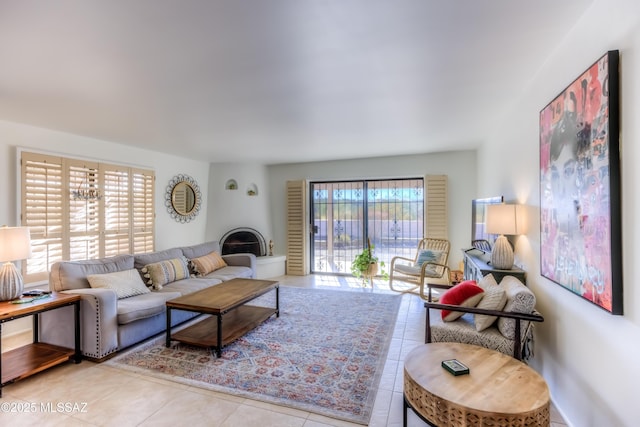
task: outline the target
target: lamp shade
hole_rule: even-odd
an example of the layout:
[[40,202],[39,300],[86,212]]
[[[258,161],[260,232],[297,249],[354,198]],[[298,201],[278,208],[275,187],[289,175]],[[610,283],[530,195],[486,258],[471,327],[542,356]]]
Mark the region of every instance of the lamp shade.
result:
[[522,210],[523,206],[512,204],[496,204],[487,206],[486,218],[486,231],[491,234],[508,235],[516,235],[525,233],[523,218],[524,216]]
[[12,227],[2,226],[0,229],[0,262],[16,261],[28,258],[31,256],[30,232],[28,227]]

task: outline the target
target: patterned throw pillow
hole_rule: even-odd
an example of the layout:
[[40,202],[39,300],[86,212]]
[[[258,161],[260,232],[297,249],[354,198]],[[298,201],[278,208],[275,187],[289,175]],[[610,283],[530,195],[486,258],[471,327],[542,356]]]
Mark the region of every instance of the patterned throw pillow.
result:
[[[445,252],[427,249],[419,251],[418,256],[414,265],[416,267],[421,267],[425,262],[429,262],[439,264],[444,264]],[[425,270],[425,275],[432,277],[440,277],[443,272],[443,268],[435,265],[428,265]]]
[[[460,283],[447,290],[440,298],[440,303],[443,304],[459,305],[465,307],[475,307],[481,300],[484,294],[483,289],[476,285],[476,282],[472,280],[468,280]],[[443,321],[454,321],[463,315],[463,312],[459,312],[447,310],[442,310],[441,313]]]
[[100,288],[111,289],[115,291],[118,299],[126,298],[137,295],[145,294],[150,292],[141,279],[140,275],[136,269],[127,270],[110,273],[88,275],[87,279],[92,288]]
[[[498,285],[497,285],[484,288],[485,292],[483,298],[478,304],[476,308],[499,311],[503,309],[507,301],[507,297],[504,289]],[[475,327],[478,332],[482,331],[488,328],[497,320],[497,316],[475,314],[474,319]]]
[[413,266],[420,267],[426,262],[442,263],[443,251],[436,251],[427,249],[423,249],[418,252],[418,256]]
[[[501,281],[499,286],[503,288],[507,297],[507,301],[503,309],[505,311],[524,313],[530,314],[534,310],[536,303],[536,298],[532,291],[516,278],[512,276],[505,276]],[[502,317],[498,319],[498,328],[504,337],[512,340],[515,339],[515,324],[516,320]],[[524,334],[528,325],[528,321],[521,321],[521,334]]]
[[185,257],[182,257],[145,265],[142,270],[142,272],[146,280],[147,285],[151,285],[154,289],[159,290],[166,284],[189,277],[189,272],[187,260]]
[[214,251],[206,255],[196,258],[190,260],[192,266],[197,276],[204,276],[214,271],[227,266],[227,264],[218,252]]

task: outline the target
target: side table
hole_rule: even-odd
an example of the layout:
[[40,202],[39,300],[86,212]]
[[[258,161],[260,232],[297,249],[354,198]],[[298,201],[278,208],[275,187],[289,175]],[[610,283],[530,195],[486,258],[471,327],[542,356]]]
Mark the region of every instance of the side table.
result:
[[[547,384],[541,376],[527,365],[511,357],[496,351],[477,346],[457,343],[431,343],[417,346],[407,356],[404,363],[404,426],[407,426],[407,411],[410,407],[422,420],[433,426],[446,427],[479,426],[489,425],[497,427],[519,426],[542,427],[550,425],[550,396]],[[470,374],[455,376],[441,367],[441,361],[451,359],[457,359],[469,368]]]
[[[0,302],[0,347],[1,345],[1,328],[3,323],[31,315],[33,319],[33,343],[0,354],[0,397],[2,397],[2,388],[6,385],[72,359],[76,363],[80,363],[81,359],[80,338],[80,295],[57,293],[51,293],[47,298],[35,299],[31,302],[16,304],[9,302]],[[74,305],[74,319],[75,349],[71,349],[46,343],[39,342],[38,319],[38,314],[70,305]]]

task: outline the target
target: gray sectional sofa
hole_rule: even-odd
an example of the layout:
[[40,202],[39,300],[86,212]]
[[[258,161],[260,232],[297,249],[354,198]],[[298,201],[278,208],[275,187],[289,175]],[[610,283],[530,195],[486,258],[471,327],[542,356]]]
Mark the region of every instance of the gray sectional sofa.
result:
[[[236,278],[256,278],[256,259],[254,254],[235,254],[222,256],[227,265],[204,276],[192,276],[172,282],[146,293],[118,299],[116,292],[112,289],[92,288],[86,276],[120,272],[136,268],[144,278],[143,268],[150,264],[183,257],[194,259],[219,250],[219,242],[209,242],[201,244],[136,255],[119,255],[114,257],[91,260],[58,262],[51,267],[49,286],[52,291],[80,294],[81,349],[84,357],[98,361],[104,360],[116,352],[166,330],[166,301],[187,294]],[[41,342],[73,347],[73,311],[70,307],[41,314],[39,334]],[[172,325],[177,325],[198,315],[193,312],[175,311],[172,315]]]

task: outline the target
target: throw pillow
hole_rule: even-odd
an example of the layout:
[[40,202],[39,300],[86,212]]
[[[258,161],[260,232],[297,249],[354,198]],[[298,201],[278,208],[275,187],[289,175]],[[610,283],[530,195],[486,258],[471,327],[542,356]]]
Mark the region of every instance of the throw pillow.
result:
[[[535,307],[536,299],[532,291],[516,278],[512,276],[505,276],[502,280],[499,286],[504,289],[507,297],[507,301],[503,309],[505,311],[524,313],[532,313]],[[502,317],[498,321],[498,328],[504,337],[512,340],[515,339],[515,324],[516,320]],[[529,322],[521,321],[521,333],[524,334]]]
[[[422,267],[424,263],[428,263],[443,264],[446,256],[445,252],[441,251],[426,249],[428,250],[419,250],[418,256],[414,265],[416,267]],[[431,277],[438,277],[442,276],[443,272],[443,267],[437,266],[432,264],[425,267],[425,275]]]
[[485,276],[477,283],[479,287],[486,291],[488,289],[495,286],[499,286],[492,274],[489,274]]
[[221,256],[216,250],[212,252],[203,256],[191,259],[190,261],[194,271],[197,276],[204,276],[214,271],[227,266],[227,264]]
[[142,270],[143,273],[148,285],[152,286],[154,289],[159,290],[166,284],[189,277],[188,263],[185,257],[181,257],[145,265]]
[[421,267],[425,262],[442,263],[443,251],[439,251],[424,249],[419,251],[414,266]]
[[[503,309],[507,301],[505,290],[497,284],[495,286],[491,286],[484,288],[484,295],[476,307],[478,308],[498,311]],[[475,314],[474,319],[475,327],[478,332],[482,331],[488,328],[497,320],[497,316]]]
[[92,288],[100,288],[111,289],[115,291],[118,299],[126,298],[137,295],[145,294],[150,292],[143,282],[137,269],[131,269],[110,273],[88,275],[87,280]]
[[[440,298],[440,303],[444,304],[459,305],[465,307],[475,307],[480,302],[485,292],[472,280],[464,281],[454,286],[445,292]],[[454,321],[463,315],[463,312],[459,312],[447,310],[442,310],[441,313],[443,321]]]

